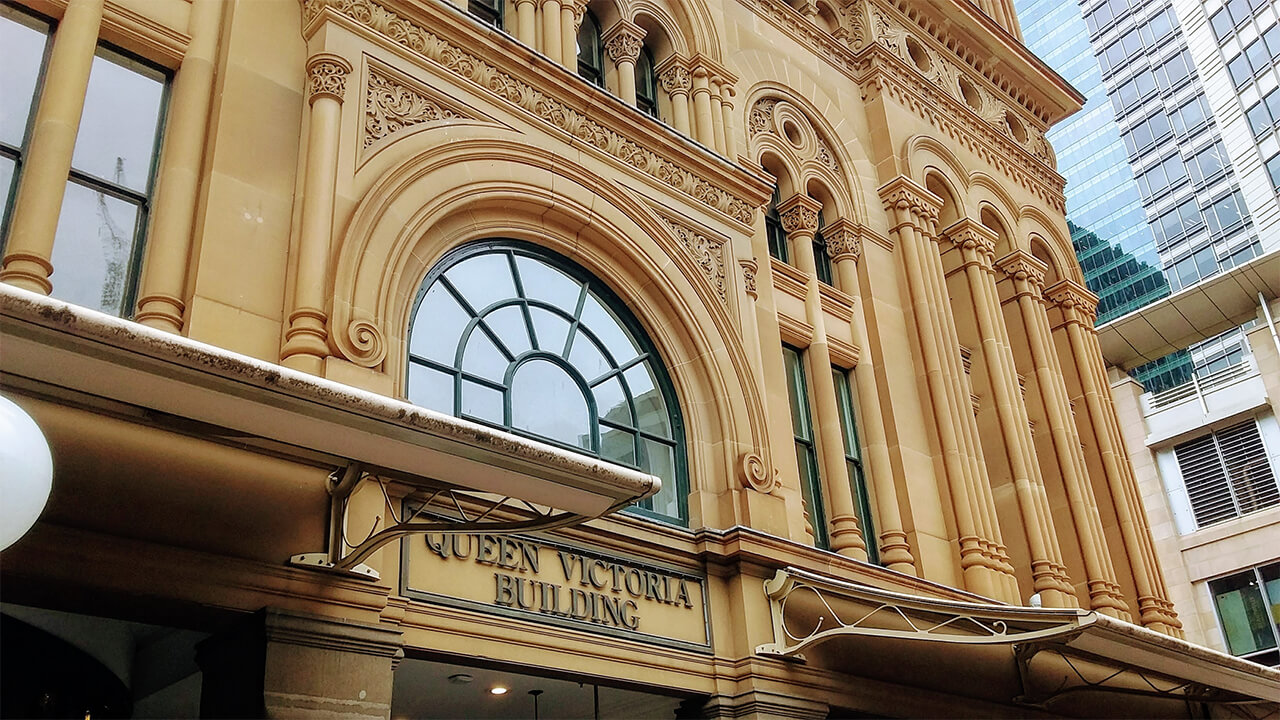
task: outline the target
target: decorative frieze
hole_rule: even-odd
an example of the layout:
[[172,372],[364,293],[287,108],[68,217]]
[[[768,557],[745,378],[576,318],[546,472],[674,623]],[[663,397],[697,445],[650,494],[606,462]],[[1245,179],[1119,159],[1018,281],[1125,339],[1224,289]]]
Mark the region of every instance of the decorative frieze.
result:
[[376,70],[370,70],[366,92],[363,146],[367,148],[378,140],[402,129],[422,124],[460,118],[460,114],[417,89],[408,86]]
[[751,224],[754,212],[751,204],[638,143],[522,80],[514,77],[476,54],[457,46],[372,0],[303,0],[304,21],[309,23],[325,9],[339,13],[380,33],[409,50],[425,57],[446,71],[480,87],[497,98],[515,106],[594,148],[615,158],[743,224]]
[[695,229],[667,218],[663,218],[670,231],[679,239],[691,258],[701,270],[704,278],[723,302],[727,302],[727,294],[724,267],[724,240],[711,237]]

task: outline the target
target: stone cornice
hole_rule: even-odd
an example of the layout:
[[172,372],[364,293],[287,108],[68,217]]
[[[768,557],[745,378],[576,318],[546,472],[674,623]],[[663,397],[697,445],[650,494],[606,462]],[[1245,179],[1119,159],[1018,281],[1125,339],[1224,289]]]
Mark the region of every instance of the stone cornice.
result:
[[[430,64],[569,137],[572,142],[608,156],[744,226],[751,226],[755,210],[768,198],[768,187],[762,178],[728,162],[621,102],[567,72],[566,68],[550,64],[502,33],[481,34],[469,23],[457,23],[456,9],[436,3],[411,3],[406,0],[302,0],[305,37],[313,37],[325,20],[336,20],[357,33],[377,33],[377,39]],[[485,43],[509,46],[478,53],[469,48]]]
[[1020,297],[1025,295],[1037,300],[1043,300],[1043,288],[1048,267],[1045,263],[1024,250],[1018,249],[999,259],[995,264],[1013,283],[1016,296]]

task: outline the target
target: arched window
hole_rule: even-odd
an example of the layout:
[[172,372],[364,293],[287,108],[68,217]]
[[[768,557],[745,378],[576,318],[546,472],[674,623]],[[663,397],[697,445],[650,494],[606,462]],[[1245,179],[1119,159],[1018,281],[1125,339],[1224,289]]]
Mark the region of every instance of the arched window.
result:
[[829,285],[833,285],[833,279],[832,264],[827,244],[822,231],[825,226],[825,217],[819,212],[818,219],[818,226],[813,239],[813,250],[817,280]]
[[667,520],[686,521],[687,474],[681,415],[666,368],[633,315],[608,288],[574,263],[528,243],[496,240],[463,246],[447,255],[427,276],[418,297],[409,335],[408,399],[415,404],[520,434],[657,475],[663,480],[662,492],[640,504],[641,509]]
[[656,89],[657,85],[654,70],[654,61],[652,53],[647,46],[642,47],[635,65],[635,80],[637,109],[654,117],[658,117],[658,105]]
[[783,226],[778,209],[780,201],[779,187],[775,185],[772,197],[765,216],[767,238],[770,255],[783,262],[787,262],[789,256],[787,234]]
[[579,28],[577,39],[578,54],[577,61],[577,68],[578,74],[589,82],[603,88],[604,80],[603,51],[599,24],[594,15],[588,10],[585,14]]

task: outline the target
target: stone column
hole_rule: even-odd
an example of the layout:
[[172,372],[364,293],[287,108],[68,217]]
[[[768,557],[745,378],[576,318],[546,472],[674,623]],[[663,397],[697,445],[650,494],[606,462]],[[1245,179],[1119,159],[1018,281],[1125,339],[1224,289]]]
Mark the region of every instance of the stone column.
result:
[[710,98],[709,73],[705,67],[699,66],[693,70],[693,85],[692,96],[695,113],[695,127],[696,139],[707,148],[715,149],[714,129],[712,123],[712,111]]
[[541,52],[555,62],[564,64],[562,56],[563,45],[562,40],[562,28],[561,5],[560,0],[542,0],[542,24],[543,34]]
[[11,216],[0,281],[46,295],[53,291],[49,276],[54,272],[51,257],[97,43],[105,0],[69,0],[61,22],[57,26],[36,109],[35,119]]
[[735,117],[733,113],[733,98],[736,93],[732,81],[725,80],[721,100],[723,116],[723,124],[725,136],[725,156],[732,162],[737,162],[737,142]]
[[993,231],[965,217],[945,230],[943,236],[959,253],[980,338],[982,360],[990,384],[1003,446],[1012,476],[1015,493],[1029,545],[1034,589],[1047,607],[1074,607],[1078,605],[1063,560],[1029,426],[994,278],[993,260],[997,238]]
[[577,74],[577,36],[580,25],[586,11],[587,4],[585,0],[563,0],[560,13],[561,23],[562,62],[572,73]]
[[516,29],[516,36],[519,41],[530,47],[536,47],[537,41],[536,8],[536,0],[516,0],[516,14],[517,18]]
[[605,52],[617,68],[619,84],[619,97],[629,105],[635,106],[637,102],[635,79],[635,66],[643,45],[644,29],[626,20],[620,20],[604,33],[603,42]]
[[723,96],[723,80],[717,76],[713,76],[711,80],[711,117],[716,151],[722,154],[726,154],[726,143],[724,121]]
[[1108,553],[1103,526],[1081,448],[1081,441],[1073,420],[1068,393],[1053,345],[1052,335],[1042,293],[1046,266],[1025,251],[1017,250],[996,263],[998,268],[1011,279],[1014,295],[1027,337],[1038,390],[1045,412],[1055,456],[1070,508],[1072,523],[1079,542],[1085,568],[1090,608],[1126,621],[1131,618]]
[[[853,371],[861,417],[873,420],[859,426],[867,439],[867,477],[874,490],[874,511],[881,562],[890,569],[915,576],[916,570],[902,519],[884,427],[877,419],[883,417],[874,369],[870,363],[861,356]],[[857,271],[857,263],[861,256],[862,229],[844,217],[826,225],[824,233],[830,255],[835,265],[841,289],[859,300],[852,322],[853,338],[861,353],[866,353],[869,346]],[[866,536],[866,528],[862,528],[864,540],[871,541]]]
[[674,55],[670,60],[664,63],[659,72],[659,79],[664,89],[668,93],[672,111],[672,121],[676,130],[687,136],[691,136],[691,130],[689,112],[689,92],[691,85],[691,79],[690,70]]
[[180,334],[184,321],[186,282],[208,121],[214,83],[216,56],[225,5],[219,0],[194,0],[191,15],[191,40],[175,78],[168,112],[155,201],[135,319],[142,324]]
[[831,550],[863,561],[867,558],[865,542],[858,524],[856,509],[844,456],[844,445],[839,413],[831,371],[831,359],[812,248],[822,206],[818,201],[800,193],[781,203],[778,209],[787,234],[795,264],[807,276],[805,304],[807,320],[814,328],[813,338],[806,352],[815,412],[815,428],[819,439],[820,463],[830,506]]
[[297,261],[295,265],[294,296],[281,357],[283,365],[317,375],[321,373],[323,360],[328,354],[325,303],[329,253],[331,244],[342,104],[346,79],[353,67],[338,55],[321,52],[308,61],[308,92],[311,108]]
[[1101,353],[1096,343],[1095,321],[1097,298],[1084,287],[1070,280],[1064,280],[1046,290],[1046,298],[1061,311],[1068,345],[1067,349],[1080,381],[1090,428],[1103,465],[1106,483],[1114,504],[1123,542],[1138,593],[1139,615],[1141,624],[1157,631],[1175,635],[1180,634],[1181,625],[1168,597],[1156,558],[1145,516],[1113,415],[1108,385],[1102,370]]
[[940,259],[931,239],[941,201],[909,178],[900,177],[880,188],[895,245],[901,249],[911,306],[924,367],[926,385],[959,535],[960,563],[968,589],[1005,602],[1019,602],[1011,565],[999,536],[989,485],[975,444],[977,429],[958,355],[958,343]]
[[332,717],[350,720],[387,720],[390,716],[393,671],[403,656],[403,637],[398,630],[335,618],[308,615],[269,607],[247,617],[228,630],[211,637],[197,645],[196,660],[202,671],[201,718],[224,718]]

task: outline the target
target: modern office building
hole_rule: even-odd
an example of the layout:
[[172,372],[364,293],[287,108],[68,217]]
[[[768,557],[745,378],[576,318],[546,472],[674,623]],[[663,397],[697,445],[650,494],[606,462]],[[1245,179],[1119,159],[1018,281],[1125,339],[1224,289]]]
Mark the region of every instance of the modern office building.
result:
[[52,496],[35,526],[0,555],[0,715],[100,717],[1008,717],[1169,717],[1280,713],[1280,672],[1184,641],[1146,520],[1094,330],[1098,302],[1076,264],[1048,128],[1077,110],[1083,98],[1025,47],[1009,0],[879,0],[788,5],[777,0],[26,0],[0,5],[4,92],[0,387],[42,430],[52,451]]
[[[1274,618],[1280,595],[1273,577],[1280,562],[1280,437],[1275,418],[1274,308],[1280,280],[1280,171],[1273,106],[1280,106],[1276,67],[1280,59],[1280,10],[1271,2],[1019,2],[1027,43],[1087,95],[1084,111],[1050,131],[1067,184],[1067,215],[1089,288],[1116,301],[1099,314],[1102,350],[1113,373],[1115,400],[1175,601],[1183,613],[1190,639],[1270,664],[1280,663]],[[1127,222],[1107,224],[1113,215]]]

